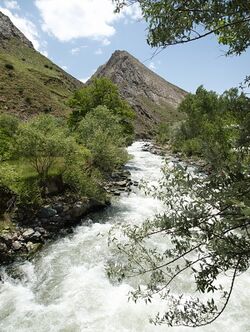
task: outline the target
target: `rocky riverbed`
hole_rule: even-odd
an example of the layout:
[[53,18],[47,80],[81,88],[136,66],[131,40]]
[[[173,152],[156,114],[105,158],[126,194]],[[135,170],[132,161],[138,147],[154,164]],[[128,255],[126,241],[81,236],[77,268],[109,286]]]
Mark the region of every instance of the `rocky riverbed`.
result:
[[204,160],[200,158],[189,156],[191,157],[188,157],[182,153],[180,152],[174,153],[168,145],[162,146],[152,142],[145,142],[142,148],[143,151],[146,151],[151,153],[157,155],[164,157],[173,158],[176,163],[185,163],[196,168],[198,172],[206,173],[209,174],[212,170],[212,169],[211,165]]

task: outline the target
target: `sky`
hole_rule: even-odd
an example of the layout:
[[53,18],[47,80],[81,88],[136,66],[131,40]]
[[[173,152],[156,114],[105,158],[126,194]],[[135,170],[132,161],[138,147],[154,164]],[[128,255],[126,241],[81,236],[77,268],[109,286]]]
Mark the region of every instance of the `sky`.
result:
[[127,8],[119,14],[115,14],[112,0],[0,0],[0,11],[9,16],[14,24],[32,41],[35,48],[73,76],[84,82],[96,71],[98,67],[107,61],[115,50],[126,50],[152,70],[170,82],[190,92],[195,92],[198,86],[202,85],[206,88],[220,93],[232,87],[237,87],[249,73],[250,61],[250,48],[240,56],[225,57],[225,48],[217,43],[215,37],[211,36],[195,42],[169,47],[153,58],[154,50],[146,44],[147,26],[143,20],[138,5]]

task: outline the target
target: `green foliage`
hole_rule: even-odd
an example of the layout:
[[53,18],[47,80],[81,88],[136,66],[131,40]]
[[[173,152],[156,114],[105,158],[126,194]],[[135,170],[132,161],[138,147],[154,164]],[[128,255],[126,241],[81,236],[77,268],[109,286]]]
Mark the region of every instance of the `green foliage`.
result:
[[242,93],[240,95],[237,89],[232,89],[219,96],[214,92],[206,91],[203,87],[199,87],[195,94],[189,94],[180,105],[179,110],[186,113],[187,117],[186,121],[184,121],[175,135],[174,142],[174,148],[183,152],[189,156],[196,155],[203,157],[215,167],[220,168],[231,167],[238,162],[239,155],[237,151],[240,145],[242,145],[244,138],[248,140],[248,130],[246,124],[249,117],[250,103],[249,98]]
[[119,116],[115,116],[105,107],[100,106],[87,114],[85,118],[80,122],[77,133],[72,134],[63,120],[49,115],[40,115],[20,124],[17,119],[6,115],[0,116],[1,132],[0,139],[2,140],[1,151],[4,161],[0,165],[0,184],[7,186],[17,193],[21,204],[39,204],[44,197],[46,184],[52,175],[62,175],[63,181],[68,189],[78,195],[86,196],[105,201],[105,193],[102,188],[103,178],[115,169],[127,161],[127,155],[124,149],[125,140],[122,136],[122,129]]
[[15,141],[14,137],[16,132],[17,131],[19,122],[17,118],[13,116],[5,114],[0,114],[0,161],[2,161],[6,160],[10,158],[13,150],[13,146]]
[[100,170],[102,174],[108,174],[118,167],[124,164],[127,160],[128,156],[124,149],[125,140],[122,134],[122,125],[121,127],[119,116],[113,115],[107,107],[103,106],[98,106],[86,115],[79,124],[77,131],[79,141],[91,151],[92,157],[92,167]]
[[17,152],[21,158],[24,158],[29,161],[41,180],[45,180],[48,176],[49,171],[59,157],[63,156],[67,142],[66,130],[60,125],[59,120],[49,115],[41,115],[20,126],[16,136]]
[[10,184],[12,184],[16,183],[19,179],[19,177],[17,171],[11,166],[7,164],[0,163],[0,185],[3,186],[10,187]]
[[35,176],[31,177],[28,177],[23,179],[15,184],[14,189],[18,196],[18,203],[23,205],[30,206],[39,206],[42,202],[42,196],[41,185],[39,179]]
[[170,139],[171,136],[170,131],[171,133],[170,126],[168,123],[161,123],[157,126],[156,130],[156,134],[155,136],[156,142],[162,145],[164,145],[168,143]]
[[69,105],[74,109],[70,117],[70,122],[71,126],[76,127],[79,123],[87,114],[89,112],[99,106],[106,106],[110,111],[110,113],[119,117],[119,121],[122,127],[123,132],[128,141],[131,141],[133,134],[133,124],[134,114],[131,108],[125,100],[121,99],[117,86],[110,81],[109,79],[105,78],[95,78],[92,83],[85,87],[80,90],[76,91],[73,97],[69,100]]
[[147,41],[150,46],[164,48],[170,45],[180,44],[185,43],[203,38],[213,33],[217,38],[219,43],[228,46],[228,50],[227,54],[240,54],[247,49],[250,44],[250,7],[246,0],[235,0],[231,1],[217,0],[210,1],[196,0],[184,1],[186,0],[156,0],[158,1],[146,0],[139,1],[133,0],[113,0],[117,7],[117,11],[125,5],[138,2],[142,10],[142,14],[148,25],[148,36]]
[[101,177],[97,170],[92,170],[92,156],[91,151],[82,145],[78,144],[73,137],[68,141],[68,143],[64,155],[64,163],[62,175],[63,175],[63,181],[70,187],[71,191],[84,196],[95,198],[100,200],[105,196],[101,188]]
[[82,195],[89,195],[93,197],[99,192],[99,186],[94,176],[90,177],[88,173],[88,168],[90,164],[91,156],[90,151],[83,146],[78,144],[73,136],[70,136],[68,131],[61,120],[49,115],[41,115],[26,123],[22,124],[18,130],[16,139],[18,150],[18,156],[27,162],[28,161],[35,172],[36,176],[23,178],[17,190],[24,201],[28,201],[29,197],[32,198],[32,194],[38,201],[39,196],[35,194],[37,190],[41,197],[42,188],[48,179],[52,169],[57,169],[58,173],[63,175],[64,183],[68,185],[74,191]]

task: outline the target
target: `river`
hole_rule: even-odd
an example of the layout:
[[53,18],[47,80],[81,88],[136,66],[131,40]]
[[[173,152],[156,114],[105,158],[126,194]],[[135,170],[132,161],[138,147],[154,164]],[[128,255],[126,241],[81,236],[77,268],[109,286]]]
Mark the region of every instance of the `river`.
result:
[[[153,215],[163,209],[161,202],[146,195],[135,187],[131,195],[125,194],[115,200],[112,206],[105,212],[94,216],[94,223],[87,219],[71,235],[46,246],[32,262],[25,262],[16,267],[22,276],[21,280],[12,278],[6,274],[4,282],[0,286],[0,332],[130,332],[186,332],[194,329],[179,327],[155,326],[149,323],[149,317],[164,307],[164,303],[157,300],[150,304],[128,302],[127,295],[131,288],[130,284],[111,285],[105,273],[105,265],[111,254],[107,244],[107,233],[114,224],[122,222],[129,223],[140,222]],[[214,323],[209,326],[195,329],[198,332],[250,332],[250,275],[246,273],[237,278],[235,287],[230,302],[223,315]],[[144,179],[156,184],[161,175],[160,169],[163,162],[161,157],[142,150],[142,142],[136,142],[129,148],[129,152],[133,157],[126,167],[131,171],[132,179],[138,181]]]

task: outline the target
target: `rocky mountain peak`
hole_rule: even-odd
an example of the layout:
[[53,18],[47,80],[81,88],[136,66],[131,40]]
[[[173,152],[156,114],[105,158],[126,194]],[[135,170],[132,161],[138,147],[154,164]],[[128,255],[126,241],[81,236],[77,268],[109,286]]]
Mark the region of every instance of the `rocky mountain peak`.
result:
[[33,48],[33,46],[32,42],[28,40],[25,36],[11,21],[8,16],[4,15],[0,10],[0,44],[3,44],[5,40],[10,40],[11,38],[15,38],[19,39],[22,43],[31,48]]
[[116,50],[111,56],[107,63],[98,68],[97,72],[94,75],[94,77],[107,77],[113,81],[118,87],[121,95],[129,102],[136,112],[137,116],[136,129],[138,135],[143,137],[145,133],[150,132],[153,127],[162,121],[168,121],[172,122],[179,119],[179,115],[176,109],[187,93],[187,92],[176,86],[170,83],[155,73],[126,51]]

